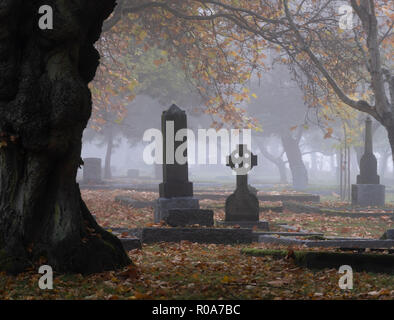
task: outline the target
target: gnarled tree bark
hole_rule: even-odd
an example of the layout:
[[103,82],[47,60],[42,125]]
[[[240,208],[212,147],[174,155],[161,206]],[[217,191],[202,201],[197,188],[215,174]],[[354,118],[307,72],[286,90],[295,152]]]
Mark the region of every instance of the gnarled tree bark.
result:
[[71,1],[49,0],[45,3],[54,9],[54,30],[41,30],[38,26],[38,10],[43,1],[4,0],[0,4],[0,196],[0,270],[17,273],[44,261],[58,272],[92,273],[126,266],[131,262],[118,239],[101,228],[94,220],[82,199],[76,179],[77,169],[81,162],[82,133],[91,114],[91,96],[87,85],[94,77],[99,61],[99,56],[93,45],[99,38],[103,22],[114,9],[115,0],[85,0]]
[[287,156],[292,176],[293,187],[297,190],[303,190],[307,188],[308,184],[308,174],[307,170],[303,161],[302,154],[299,145],[299,139],[293,138],[290,132],[284,131],[281,135],[282,144]]

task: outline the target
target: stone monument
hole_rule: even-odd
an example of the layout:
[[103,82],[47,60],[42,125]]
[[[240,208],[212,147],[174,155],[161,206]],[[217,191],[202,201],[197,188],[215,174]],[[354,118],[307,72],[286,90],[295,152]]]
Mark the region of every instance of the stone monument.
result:
[[268,223],[264,221],[259,221],[259,201],[256,194],[251,191],[248,182],[248,173],[253,167],[257,165],[257,156],[247,149],[247,145],[238,145],[237,149],[227,158],[227,165],[236,172],[236,190],[226,199],[225,210],[225,221],[220,224],[226,225],[238,225],[241,227],[256,227],[260,229],[268,230]]
[[365,146],[364,153],[360,161],[360,173],[357,177],[357,184],[352,184],[352,205],[365,207],[368,206],[384,206],[385,202],[385,186],[380,184],[380,178],[377,172],[377,160],[373,153],[372,129],[372,120],[368,117],[366,121],[365,136]]
[[[182,226],[194,224],[198,224],[208,226],[213,225],[213,210],[201,210],[199,207],[199,200],[193,197],[193,184],[189,181],[188,174],[188,163],[179,163],[176,158],[176,149],[188,141],[186,136],[183,141],[176,141],[175,136],[178,131],[187,128],[187,120],[186,113],[175,105],[172,105],[168,110],[163,112],[162,117],[163,153],[163,181],[159,186],[159,190],[160,198],[156,201],[154,220],[157,223],[164,221],[172,226]],[[187,147],[183,155],[187,157]]]
[[102,184],[102,174],[101,159],[99,158],[87,158],[83,159],[84,163],[83,168],[83,183],[86,184]]

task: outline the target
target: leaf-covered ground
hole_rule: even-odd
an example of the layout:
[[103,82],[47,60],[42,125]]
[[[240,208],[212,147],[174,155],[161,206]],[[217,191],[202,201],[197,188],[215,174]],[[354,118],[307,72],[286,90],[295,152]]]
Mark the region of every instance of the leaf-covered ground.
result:
[[89,276],[73,275],[55,275],[54,289],[50,291],[40,290],[37,285],[40,275],[32,272],[13,277],[2,274],[0,278],[0,299],[389,299],[394,299],[394,276],[366,273],[354,273],[354,289],[345,291],[337,287],[340,275],[336,269],[314,271],[298,267],[290,260],[275,260],[270,257],[252,257],[241,254],[240,250],[247,246],[201,245],[183,242],[179,244],[164,243],[153,245],[144,245],[142,250],[134,250],[129,253],[136,266],[115,272],[108,272]]
[[[16,277],[0,274],[0,299],[385,299],[394,300],[394,275],[354,272],[354,289],[345,291],[339,288],[338,283],[340,275],[336,269],[329,269],[314,271],[296,266],[290,258],[277,260],[270,257],[254,257],[241,254],[241,249],[247,247],[288,249],[284,247],[260,244],[244,245],[229,245],[195,244],[186,241],[179,243],[163,243],[143,246],[143,250],[133,250],[128,253],[135,265],[122,270],[86,276],[78,275],[55,275],[54,288],[51,292],[38,289],[38,281],[41,276],[36,270],[22,274]],[[139,200],[154,200],[158,195],[154,193],[142,192],[107,191],[84,191],[83,196],[90,210],[96,215],[99,222],[106,227],[134,227],[152,224],[152,208],[140,209],[128,208],[114,202],[114,196],[128,194]],[[344,234],[348,236],[378,236],[388,227],[387,220],[357,221],[353,218],[325,217],[320,215],[281,213],[261,213],[263,218],[273,222],[284,222],[301,228],[319,232],[325,228],[325,232]],[[216,218],[223,219],[223,204],[207,200],[202,202],[203,207],[215,207]],[[340,228],[349,228],[352,230],[340,230]]]
[[[271,225],[275,224],[287,224],[305,230],[313,232],[321,232],[328,236],[379,238],[388,229],[394,227],[393,221],[388,216],[355,218],[335,216],[327,216],[320,214],[283,212],[283,213],[269,211],[260,213],[260,219],[269,221]],[[117,190],[93,191],[83,190],[83,196],[91,212],[95,214],[99,223],[103,226],[108,228],[113,227],[122,227],[131,228],[149,226],[153,226],[153,207],[140,209],[136,209],[124,206],[114,201],[116,195],[127,195],[137,200],[152,201],[158,198],[158,194],[153,192],[144,192]],[[216,220],[224,220],[224,201],[214,200],[201,200],[200,204],[202,208],[209,208],[214,210]],[[274,207],[279,206],[281,202],[260,202],[260,206]]]

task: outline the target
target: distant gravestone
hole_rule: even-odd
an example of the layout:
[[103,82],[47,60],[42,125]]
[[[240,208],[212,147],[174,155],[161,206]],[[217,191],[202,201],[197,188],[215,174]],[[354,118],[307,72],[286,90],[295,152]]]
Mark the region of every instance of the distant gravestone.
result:
[[236,224],[242,227],[253,227],[255,226],[262,229],[268,229],[268,223],[263,221],[259,221],[259,201],[254,191],[251,186],[248,185],[248,173],[253,167],[257,165],[257,157],[248,150],[246,145],[238,145],[237,149],[227,158],[227,165],[236,172],[236,191],[226,199],[225,210],[225,221],[221,224],[232,225]]
[[[187,128],[187,120],[185,112],[180,109],[176,105],[172,105],[168,110],[163,112],[162,117],[163,151],[163,181],[159,186],[159,191],[160,197],[156,203],[154,220],[157,224],[161,221],[166,222],[172,226],[183,226],[191,224],[213,225],[213,211],[209,210],[200,210],[199,205],[199,200],[193,197],[193,185],[188,178],[188,165],[187,161],[182,164],[177,162],[176,155],[176,151],[179,146],[187,142],[186,136],[183,141],[176,141],[175,136],[178,131]],[[184,153],[187,155],[187,148]]]
[[86,158],[82,160],[84,161],[83,169],[83,183],[86,184],[98,184],[102,183],[102,174],[101,159],[99,158]]
[[372,122],[369,116],[366,121],[365,136],[365,146],[364,153],[360,161],[360,173],[357,177],[357,184],[352,184],[352,205],[357,206],[385,206],[385,186],[380,184],[380,178],[377,172],[377,160],[373,153],[372,130],[371,132]]

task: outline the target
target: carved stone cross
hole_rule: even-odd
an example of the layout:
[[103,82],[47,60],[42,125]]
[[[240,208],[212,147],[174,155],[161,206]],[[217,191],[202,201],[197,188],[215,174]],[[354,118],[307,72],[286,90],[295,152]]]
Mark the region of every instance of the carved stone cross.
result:
[[237,190],[248,189],[248,180],[247,182],[248,173],[253,167],[257,166],[257,156],[253,154],[250,150],[247,149],[247,145],[241,144],[242,145],[237,145],[237,149],[232,152],[230,156],[227,157],[227,163],[226,165],[233,169],[236,173],[237,177]]

